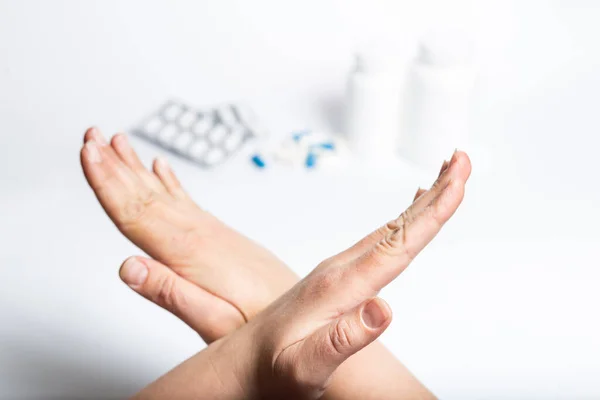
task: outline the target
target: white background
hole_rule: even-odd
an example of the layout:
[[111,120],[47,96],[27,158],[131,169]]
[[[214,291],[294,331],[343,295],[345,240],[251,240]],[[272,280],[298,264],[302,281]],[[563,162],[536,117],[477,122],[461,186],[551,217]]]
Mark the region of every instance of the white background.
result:
[[[463,206],[446,228],[404,274],[381,293],[394,309],[395,319],[382,340],[437,396],[447,399],[600,399],[599,245],[600,193],[598,186],[600,27],[600,4],[592,1],[347,1],[337,0],[315,1],[12,1],[0,0],[0,398],[96,398],[125,397],[203,347],[201,340],[178,320],[137,296],[118,280],[117,271],[122,259],[141,252],[122,238],[102,212],[81,174],[77,156],[84,129],[94,123],[108,133],[128,128],[167,98],[176,97],[201,106],[240,99],[251,105],[274,135],[305,128],[339,130],[345,80],[355,47],[369,38],[387,36],[412,40],[431,27],[458,26],[468,29],[477,41],[480,71],[475,138],[487,151],[473,154],[473,173]],[[407,207],[417,186],[425,186],[434,178],[406,163],[385,171],[354,168],[338,173],[294,173],[279,169],[256,171],[242,158],[216,171],[207,172],[170,157],[186,188],[199,203],[242,232],[266,245],[304,275],[322,259],[339,251]],[[146,161],[161,151],[134,139],[133,143]]]

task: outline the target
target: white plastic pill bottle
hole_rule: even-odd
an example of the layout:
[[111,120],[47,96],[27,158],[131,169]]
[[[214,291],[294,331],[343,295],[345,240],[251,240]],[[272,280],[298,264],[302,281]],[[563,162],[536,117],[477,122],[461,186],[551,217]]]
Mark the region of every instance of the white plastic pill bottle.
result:
[[395,44],[388,44],[379,43],[369,46],[356,54],[354,67],[349,76],[347,86],[345,114],[345,128],[350,147],[354,155],[360,159],[372,162],[386,162],[399,154],[404,103],[406,95],[406,84],[409,68],[414,55],[413,46],[399,46]]
[[404,156],[424,168],[439,168],[443,159],[448,158],[456,148],[469,150],[471,143],[472,118],[474,106],[474,92],[476,77],[473,45],[466,33],[453,30],[431,31],[421,39],[416,60],[410,71],[406,112],[405,139],[401,151]]

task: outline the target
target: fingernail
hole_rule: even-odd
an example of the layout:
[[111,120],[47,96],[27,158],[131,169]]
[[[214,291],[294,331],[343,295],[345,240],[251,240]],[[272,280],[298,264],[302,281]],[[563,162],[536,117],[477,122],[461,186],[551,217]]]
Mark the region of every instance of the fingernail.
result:
[[363,309],[362,314],[362,318],[363,322],[367,327],[372,329],[381,327],[386,321],[387,319],[387,314],[377,300],[378,299],[372,299]]
[[170,168],[168,163],[166,159],[164,157],[160,156],[156,158],[157,163],[160,168],[166,170]]
[[121,142],[125,146],[129,146],[128,140],[125,134],[119,133],[118,132],[115,136],[115,139]]
[[450,162],[450,164],[452,164],[456,161],[456,157],[458,150],[456,147],[452,155]]
[[148,269],[146,265],[134,257],[127,260],[122,267],[120,273],[121,279],[127,284],[131,286],[136,286],[140,285],[144,283],[147,277],[148,273]]
[[89,141],[85,143],[85,147],[88,153],[88,157],[90,162],[95,163],[100,163],[102,160],[98,147],[95,141],[93,140],[89,140]]
[[97,141],[100,146],[106,146],[108,143],[98,128],[93,127],[92,130],[92,135],[96,141]]

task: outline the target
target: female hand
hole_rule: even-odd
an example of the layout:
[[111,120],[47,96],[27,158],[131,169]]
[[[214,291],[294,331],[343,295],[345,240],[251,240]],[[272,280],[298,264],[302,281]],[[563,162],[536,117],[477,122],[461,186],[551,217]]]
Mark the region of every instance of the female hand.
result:
[[139,394],[140,398],[162,397],[166,394],[172,398],[188,398],[208,392],[216,399],[283,398],[315,399],[322,395],[333,373],[346,359],[372,342],[389,326],[392,316],[389,306],[381,299],[376,297],[379,291],[401,273],[421,250],[428,244],[457,209],[463,198],[465,184],[470,174],[470,161],[465,153],[455,151],[449,164],[445,164],[442,173],[431,189],[419,195],[405,212],[341,253],[323,262],[307,276],[250,322],[231,334],[211,345],[152,384]]

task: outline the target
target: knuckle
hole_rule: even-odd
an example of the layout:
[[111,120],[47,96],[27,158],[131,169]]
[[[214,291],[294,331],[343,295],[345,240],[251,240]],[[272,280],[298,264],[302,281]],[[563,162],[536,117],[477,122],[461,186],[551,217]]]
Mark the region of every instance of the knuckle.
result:
[[392,259],[406,255],[411,261],[414,257],[410,253],[406,244],[406,230],[400,229],[386,236],[375,245],[371,253],[370,253],[368,262],[375,267],[380,267],[384,265],[389,265]]
[[342,319],[335,324],[332,328],[330,332],[330,346],[331,352],[337,355],[346,355],[353,347],[354,342],[353,337],[353,331],[351,326],[346,320]]
[[145,189],[140,191],[137,195],[127,200],[122,209],[118,219],[121,226],[125,226],[134,224],[141,220],[146,213],[151,208],[155,201],[155,195],[150,189]]
[[157,288],[154,301],[169,310],[177,310],[179,311],[185,308],[185,298],[179,293],[175,277],[170,275],[166,275],[161,277],[157,284]]
[[329,266],[335,264],[337,259],[337,256],[332,256],[327,258],[318,264],[318,266],[314,269],[319,270],[321,270],[325,269]]
[[390,232],[394,232],[396,230],[400,228],[399,222],[401,218],[401,217],[398,218],[388,222],[382,227],[378,229],[377,233],[378,233],[383,236],[387,236]]
[[388,256],[398,254],[398,249],[402,250],[404,246],[405,234],[407,226],[414,221],[415,217],[413,209],[409,207],[396,219],[387,223],[385,227],[387,231],[383,237],[376,245],[374,249],[376,254],[383,256]]
[[410,207],[409,207],[402,213],[398,219],[398,224],[400,229],[404,228],[415,220],[415,214],[412,206]]
[[392,256],[396,255],[400,253],[404,250],[404,229],[400,229],[394,231],[387,235],[382,239],[378,242],[374,249],[377,256],[385,257]]
[[394,251],[397,245],[399,233],[402,231],[397,230],[385,236],[380,242],[381,242],[379,247],[383,254],[388,255],[392,254]]
[[442,187],[444,179],[441,175],[433,184],[430,190],[430,191],[435,193],[440,191],[440,190],[444,188]]

